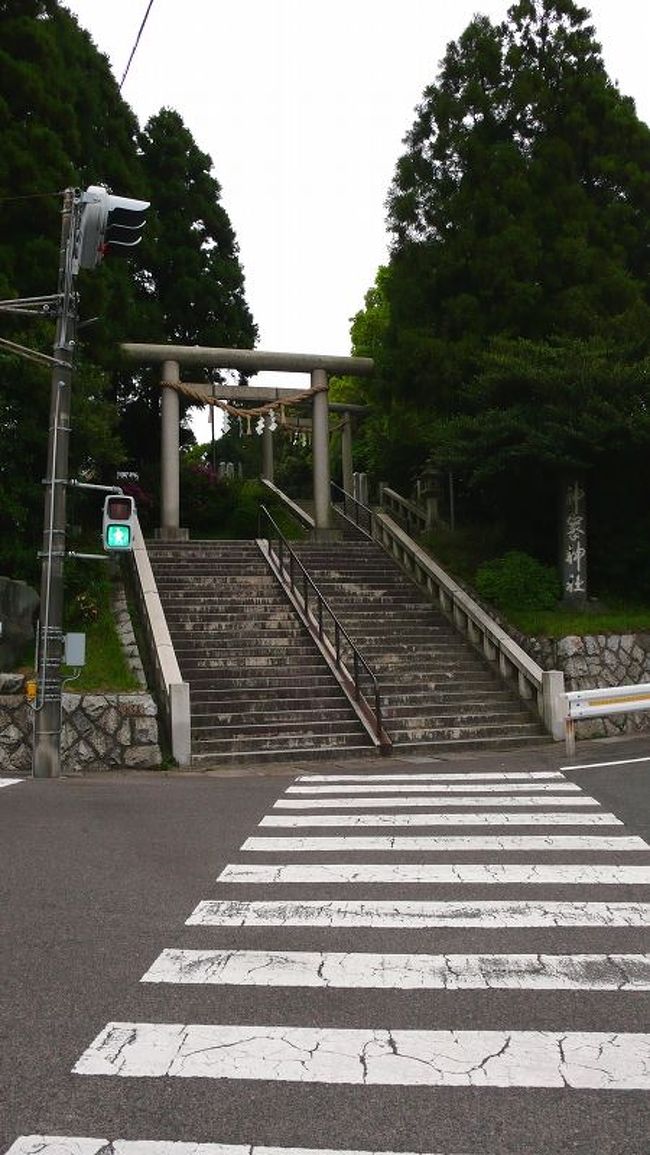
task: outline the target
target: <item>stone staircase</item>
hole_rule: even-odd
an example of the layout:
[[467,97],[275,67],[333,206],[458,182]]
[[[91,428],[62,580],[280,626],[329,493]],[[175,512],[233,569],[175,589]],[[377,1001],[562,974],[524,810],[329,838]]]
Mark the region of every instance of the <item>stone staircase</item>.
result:
[[470,748],[510,748],[549,740],[538,720],[527,711],[518,696],[497,677],[479,653],[466,642],[380,546],[353,533],[348,540],[323,543],[297,542],[295,552],[378,677],[380,687],[384,726],[392,740],[394,753],[441,752]]
[[254,541],[194,541],[177,543],[149,542],[147,548],[182,675],[190,685],[192,737],[192,765],[206,767],[241,761],[261,762],[297,758],[359,756],[374,750],[366,732],[311,637],[296,616]]

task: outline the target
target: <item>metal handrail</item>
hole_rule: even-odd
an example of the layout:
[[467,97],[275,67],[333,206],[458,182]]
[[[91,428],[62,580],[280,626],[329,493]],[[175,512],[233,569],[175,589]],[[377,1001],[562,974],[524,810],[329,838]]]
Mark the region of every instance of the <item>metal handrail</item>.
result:
[[[311,614],[317,621],[319,641],[327,640],[334,651],[336,666],[340,673],[347,674],[354,684],[354,695],[356,703],[364,703],[367,709],[374,717],[376,736],[381,745],[386,744],[382,721],[381,704],[377,677],[339,620],[324,596],[284,536],[267,508],[263,504],[259,506],[258,525],[258,536],[262,538],[262,513],[272,527],[277,538],[277,556],[280,573],[288,578],[291,591],[301,600],[306,615]],[[360,682],[360,669],[365,671],[371,685],[374,702],[374,710],[362,693]],[[342,660],[342,641],[347,644],[352,656],[352,674]],[[334,641],[327,637],[323,620],[326,615],[332,619]],[[315,607],[310,606],[310,594]],[[285,551],[289,559],[285,563]],[[272,539],[269,534],[269,547]]]
[[[334,504],[336,504],[336,494],[342,501],[342,513],[346,518],[354,523],[356,527],[369,536],[372,536],[372,512],[369,507],[363,504],[341,487],[332,481],[331,483],[332,499]],[[366,524],[362,526],[361,521],[362,514],[364,516]],[[352,508],[352,515],[347,511]]]

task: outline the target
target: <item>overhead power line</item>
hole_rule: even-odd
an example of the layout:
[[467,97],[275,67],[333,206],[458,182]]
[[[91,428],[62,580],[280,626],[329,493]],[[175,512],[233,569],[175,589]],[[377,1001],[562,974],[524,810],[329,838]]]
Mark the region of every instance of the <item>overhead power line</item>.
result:
[[121,90],[124,84],[144,29],[152,7],[154,0],[148,0],[147,7],[133,46],[125,69],[120,82],[119,89]]

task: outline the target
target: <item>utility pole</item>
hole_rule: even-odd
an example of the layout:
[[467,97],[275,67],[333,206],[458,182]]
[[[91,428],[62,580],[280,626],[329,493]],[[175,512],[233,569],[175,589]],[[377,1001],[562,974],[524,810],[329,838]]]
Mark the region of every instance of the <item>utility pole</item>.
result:
[[71,388],[77,317],[77,300],[73,270],[75,243],[81,206],[81,193],[69,187],[64,193],[59,267],[56,329],[53,349],[55,362],[52,373],[42,553],[41,606],[38,652],[38,696],[34,720],[33,775],[38,778],[59,777],[61,762],[61,666],[63,643],[63,582],[66,536],[66,492],[68,481]]
[[[52,374],[42,552],[41,607],[38,641],[38,696],[34,714],[33,774],[38,779],[59,776],[61,763],[62,695],[61,664],[63,653],[63,581],[66,546],[66,491],[69,483],[68,474],[72,373],[76,336],[78,302],[75,278],[80,269],[95,269],[107,254],[129,256],[140,242],[149,202],[113,195],[103,186],[90,186],[84,191],[70,187],[64,190],[57,295],[0,300],[0,313],[51,315],[52,304],[56,306],[56,326],[53,357],[0,337],[0,350],[53,368]],[[75,485],[110,493],[121,492],[120,487],[100,486],[75,481]],[[119,546],[107,544],[105,549],[126,548],[121,538]],[[77,558],[101,556],[78,553]]]

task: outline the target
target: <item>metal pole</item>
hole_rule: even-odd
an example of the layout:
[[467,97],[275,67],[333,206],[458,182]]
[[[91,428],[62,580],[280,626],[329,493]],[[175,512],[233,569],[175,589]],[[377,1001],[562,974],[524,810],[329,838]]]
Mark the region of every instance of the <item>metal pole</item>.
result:
[[66,494],[68,471],[72,370],[77,314],[77,305],[72,268],[79,197],[73,188],[64,191],[59,268],[59,301],[53,354],[61,364],[54,368],[52,375],[42,558],[40,627],[39,631],[38,696],[34,730],[33,775],[38,778],[58,777],[61,769],[61,667],[63,636],[63,581],[66,538]]

